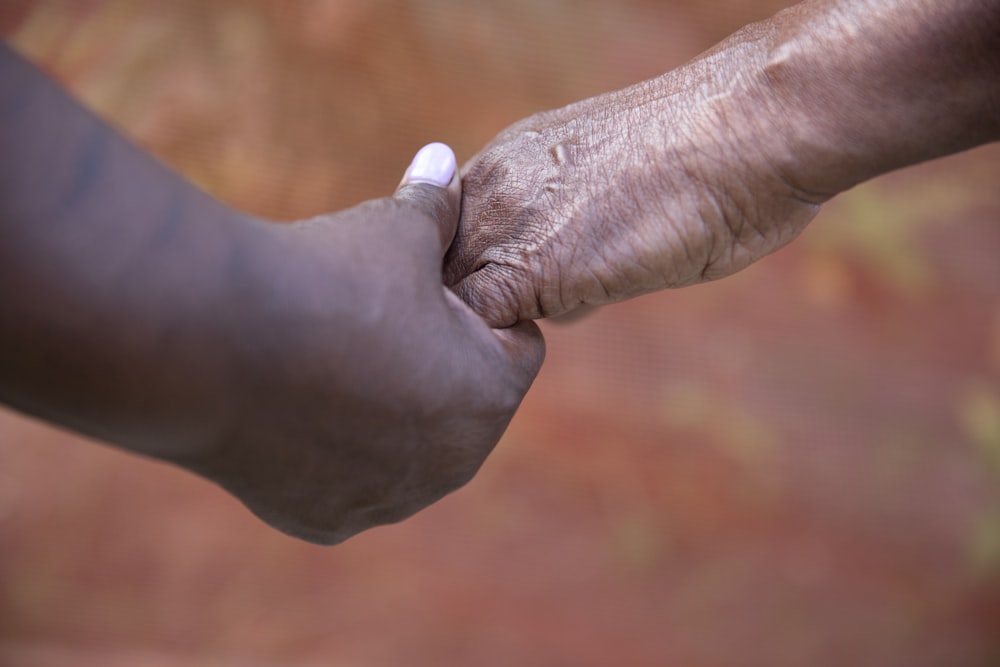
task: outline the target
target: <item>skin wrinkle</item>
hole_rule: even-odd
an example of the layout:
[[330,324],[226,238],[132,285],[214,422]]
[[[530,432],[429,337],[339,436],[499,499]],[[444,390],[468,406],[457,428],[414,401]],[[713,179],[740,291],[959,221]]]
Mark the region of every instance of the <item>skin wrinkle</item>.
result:
[[[606,249],[596,240],[608,238],[614,220],[637,219],[637,212],[632,205],[621,207],[622,203],[636,200],[640,191],[650,187],[641,185],[642,177],[650,171],[645,164],[640,168],[627,167],[624,175],[618,172],[622,164],[643,163],[649,160],[635,160],[633,147],[641,144],[634,136],[649,124],[633,120],[639,108],[633,107],[625,110],[612,110],[607,114],[602,114],[598,123],[602,128],[606,126],[606,118],[613,117],[625,130],[617,135],[605,130],[599,134],[591,133],[596,137],[596,163],[597,177],[584,184],[583,204],[578,202],[575,207],[577,211],[585,211],[587,201],[604,201],[613,203],[603,218],[607,223],[598,223],[597,234],[592,236],[591,243],[594,247],[594,255],[602,267],[587,267],[599,284],[605,299],[609,299],[617,293],[608,287],[606,277],[613,274],[601,255]],[[630,227],[633,231],[623,244],[619,243],[613,244],[615,252],[628,250],[628,246],[644,235],[644,224]]]
[[[492,264],[490,275],[496,276],[498,272],[504,278],[498,282],[501,289],[501,302],[503,306],[504,320],[501,326],[507,326],[517,319],[518,310],[521,302],[518,298],[519,292],[523,290],[528,294],[527,301],[534,317],[545,317],[545,311],[544,304],[548,302],[543,296],[543,287],[552,283],[543,266],[527,270],[518,266]],[[518,279],[519,276],[531,276],[533,279],[536,274],[539,280]],[[561,274],[557,274],[555,284],[558,286]]]
[[[760,204],[751,196],[745,194],[739,197],[733,195],[736,189],[746,192],[746,188],[737,182],[733,187],[720,193],[731,205],[725,206],[711,194],[705,197],[716,219],[721,221],[732,239],[732,243],[718,243],[714,234],[707,235],[712,240],[706,252],[704,267],[700,274],[702,279],[709,279],[713,273],[713,267],[728,253],[730,266],[745,265],[762,254],[750,249],[754,246],[767,246],[768,234],[754,221],[767,219],[764,215],[751,216],[742,208],[741,201],[750,200],[760,213]],[[716,120],[695,134],[699,136],[716,136],[722,131],[736,137],[740,150],[732,152],[741,160],[753,147],[744,148],[738,133],[733,132],[733,124],[726,109],[726,105],[734,105],[738,111],[743,111],[740,101],[743,97],[733,91],[748,88],[743,78],[737,77],[729,90],[709,95],[699,105],[703,111],[709,112]],[[708,145],[721,146],[724,142],[718,144],[694,145],[693,149],[698,161],[711,164],[725,161],[723,150],[713,149],[713,155],[708,153]],[[700,174],[703,170],[685,168],[692,181],[700,184],[703,192],[711,192],[711,185]],[[750,261],[737,260],[741,247],[747,250]],[[735,169],[736,173],[753,173],[752,165],[748,164],[744,172]],[[749,240],[746,230],[748,225],[756,240]],[[702,224],[709,228],[713,226],[704,222],[706,218],[702,215]],[[689,259],[693,259],[689,248],[686,248]]]
[[[706,223],[704,214],[701,214],[701,223],[705,229],[705,235],[712,240],[707,252],[705,262],[699,274],[701,281],[711,280],[713,267],[717,266],[722,256],[727,255],[731,262],[734,258],[736,247],[728,242],[734,233],[730,225],[725,225],[729,232],[729,238],[720,241],[717,233],[712,233],[711,226]],[[702,207],[706,203],[712,209],[715,218],[725,221],[727,214],[723,209],[721,202],[715,197],[711,196],[702,197]],[[689,261],[694,262],[694,258],[689,257]]]
[[[682,223],[674,222],[672,216],[667,216],[668,226],[674,233],[674,243],[679,245],[686,260],[685,264],[692,265],[703,264],[702,268],[697,272],[704,279],[707,266],[699,257],[701,253],[695,251],[692,247],[692,241],[682,227]],[[697,186],[690,191],[694,193],[702,193],[705,189],[705,183],[701,181],[698,171],[690,167],[688,161],[684,159],[680,153],[680,148],[676,147],[676,162],[686,176],[684,186],[674,188],[684,193],[684,188],[689,182]],[[713,226],[707,223],[704,214],[700,213],[701,207],[699,204],[696,209],[699,213],[692,222],[700,225],[707,233],[702,236],[710,240],[709,253],[718,236],[710,232]],[[715,198],[710,195],[707,197],[718,213],[722,213]],[[684,284],[684,279],[676,277],[673,286],[679,286]],[[701,195],[697,196],[699,200],[705,198]]]
[[[656,187],[644,182],[642,175],[649,167],[632,167],[636,175],[623,178],[618,198],[608,197],[607,201],[619,203],[613,217],[609,216],[609,220],[614,220],[619,225],[624,221],[635,221],[643,217],[644,224],[629,223],[624,234],[614,234],[609,230],[602,238],[610,237],[613,241],[609,244],[615,254],[628,253],[636,253],[635,249],[649,246],[658,234],[657,229],[661,224],[656,218],[668,219],[666,216],[655,215],[651,216],[648,211],[637,210],[626,202],[640,201],[648,199],[659,202],[659,198],[650,198],[647,193],[655,192]],[[644,269],[646,262],[641,259],[636,261],[630,269],[631,274],[636,274],[635,267],[642,267],[649,278],[645,279],[638,275],[629,284],[620,286],[616,289],[606,287],[607,298],[624,298],[630,293],[635,293],[645,289],[655,289],[666,284],[663,270],[650,271]],[[614,280],[615,270],[603,257],[602,262],[605,268],[606,281]],[[661,210],[659,204],[654,209]]]
[[[612,293],[606,283],[609,277],[613,276],[613,271],[609,271],[604,256],[609,249],[603,245],[609,235],[605,233],[593,235],[575,235],[575,242],[567,263],[567,267],[577,267],[590,279],[590,283],[607,299],[612,298]],[[560,291],[560,310],[567,310],[586,302],[578,296],[568,295]],[[612,183],[606,166],[599,177],[598,183]],[[607,218],[611,219],[616,213],[609,211]],[[571,221],[575,217],[572,212],[566,217]],[[581,206],[578,201],[575,206],[577,211],[581,210]],[[629,184],[628,180],[624,179],[623,186],[627,188]],[[624,217],[619,211],[618,217]]]
[[[743,193],[726,194],[726,188],[744,188],[728,163],[749,138],[740,135],[748,126],[746,105],[740,100],[753,85],[734,63],[760,61],[765,37],[760,29],[743,30],[735,44],[711,50],[680,70],[602,97],[586,100],[527,119],[502,132],[494,144],[475,159],[466,184],[470,192],[508,192],[512,201],[497,220],[482,225],[483,208],[472,214],[479,224],[465,230],[484,233],[474,244],[484,248],[479,255],[485,260],[511,259],[496,247],[518,248],[527,271],[520,279],[505,272],[502,279],[534,281],[531,304],[514,302],[513,313],[482,312],[496,324],[507,324],[519,317],[559,314],[581,304],[603,304],[665,287],[691,284],[724,269],[717,263],[727,256],[762,254],[751,250],[725,249],[735,241],[755,247],[765,228],[746,221],[750,208],[714,200],[715,196],[743,199]],[[505,181],[492,181],[500,173],[491,167],[500,162],[510,169]],[[571,240],[581,236],[602,239],[583,247]],[[508,283],[503,290],[506,300],[522,291]],[[549,274],[558,280],[559,289],[552,295],[547,288]],[[483,271],[474,283],[481,289],[490,289]],[[757,151],[747,151],[758,163],[768,160]],[[541,184],[542,195],[530,189],[533,181]],[[720,174],[727,185],[716,195]],[[658,248],[668,249],[660,258],[654,258]],[[744,169],[759,169],[759,165],[740,165]],[[690,218],[691,210],[703,212]]]
[[[792,241],[834,191],[808,177],[809,170],[831,167],[831,182],[836,184],[852,160],[856,170],[870,169],[871,159],[855,154],[858,150],[885,154],[879,160],[910,162],[915,150],[937,151],[934,140],[926,150],[917,141],[903,141],[898,149],[884,143],[902,136],[893,126],[919,121],[923,112],[911,113],[910,106],[935,103],[937,115],[982,108],[949,97],[973,96],[977,75],[954,84],[940,73],[930,79],[941,84],[939,101],[917,84],[918,98],[906,92],[918,78],[913,62],[932,68],[921,43],[912,41],[914,12],[901,0],[889,0],[877,6],[842,0],[810,2],[744,29],[686,65],[662,77],[526,119],[505,132],[473,162],[473,170],[485,160],[500,161],[544,183],[545,197],[536,197],[527,178],[516,187],[528,203],[509,202],[508,217],[478,228],[491,237],[475,240],[481,248],[516,245],[528,260],[521,264],[524,281],[558,279],[560,290],[509,288],[507,294],[533,294],[532,303],[510,317],[534,316],[534,312],[555,313],[578,302],[590,305],[631,296],[665,286],[679,286],[727,275]],[[854,119],[851,137],[820,136],[803,143],[798,128],[847,113]],[[867,50],[857,54],[849,35],[838,51],[836,24],[848,20]],[[880,52],[892,67],[879,67],[877,78],[860,74]],[[931,40],[941,40],[957,20],[926,28]],[[508,187],[485,179],[470,183],[471,192]],[[802,82],[829,95],[804,98],[800,90]],[[881,93],[901,76],[900,97]],[[956,0],[952,3],[967,17],[975,2]],[[572,239],[592,235],[604,239],[584,247]],[[831,94],[839,86],[856,87],[858,96]],[[547,160],[532,159],[533,150],[551,150]],[[843,74],[835,87],[826,78],[830,72]],[[865,100],[878,87],[880,106]],[[647,267],[657,267],[664,279],[653,280]],[[566,295],[575,283],[580,295],[575,301]],[[977,96],[995,104],[996,92]],[[988,31],[978,31],[981,52]],[[912,62],[896,62],[909,49]],[[568,239],[561,244],[549,242],[554,235]],[[859,140],[863,130],[875,138]],[[884,49],[879,39],[895,42]]]

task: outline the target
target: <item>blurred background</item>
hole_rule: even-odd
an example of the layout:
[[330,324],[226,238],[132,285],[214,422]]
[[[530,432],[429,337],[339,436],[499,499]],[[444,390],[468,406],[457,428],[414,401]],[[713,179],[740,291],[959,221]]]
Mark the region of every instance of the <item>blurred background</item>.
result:
[[[574,324],[546,325],[549,359],[509,431],[479,475],[465,488],[402,524],[373,530],[332,549],[297,542],[264,526],[222,491],[186,473],[0,411],[0,665],[7,667],[433,666],[980,667],[1000,666],[1000,147],[995,145],[885,176],[834,199],[798,242],[734,278],[608,307]],[[309,216],[392,192],[414,152],[429,140],[447,141],[466,160],[505,126],[524,116],[656,75],[679,65],[739,27],[792,3],[786,0],[98,0],[3,1],[0,30],[9,42],[67,86],[82,102],[193,181],[231,205],[274,220]]]

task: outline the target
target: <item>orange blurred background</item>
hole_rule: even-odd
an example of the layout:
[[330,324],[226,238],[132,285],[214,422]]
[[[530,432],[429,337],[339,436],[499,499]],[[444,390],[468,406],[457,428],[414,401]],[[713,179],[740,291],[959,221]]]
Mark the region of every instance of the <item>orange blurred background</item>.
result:
[[[303,544],[265,527],[224,492],[188,474],[0,411],[0,665],[7,667],[431,666],[984,667],[1000,664],[1000,148],[994,145],[885,176],[836,198],[796,243],[732,279],[610,306],[575,324],[546,324],[549,358],[510,430],[470,485],[402,524],[375,529],[332,549]],[[505,126],[523,116],[645,79],[677,66],[739,27],[792,3],[788,0],[424,0],[48,0],[7,0],[0,9],[0,29],[11,44],[69,87],[84,103],[196,183],[235,207],[278,220],[308,216],[392,192],[416,148],[431,140],[447,141],[464,161]]]

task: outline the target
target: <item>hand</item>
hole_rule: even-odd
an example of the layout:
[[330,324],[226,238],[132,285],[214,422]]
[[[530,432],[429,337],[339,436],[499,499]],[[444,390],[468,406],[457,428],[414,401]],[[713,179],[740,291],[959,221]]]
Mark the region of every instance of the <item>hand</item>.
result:
[[287,226],[267,226],[266,241],[252,246],[245,265],[251,268],[242,300],[251,306],[232,348],[231,428],[211,457],[181,463],[220,483],[275,528],[316,543],[335,543],[371,526],[403,519],[468,481],[497,442],[537,372],[544,354],[544,343],[534,323],[526,322],[504,330],[492,330],[442,284],[440,263],[457,225],[461,193],[452,153],[443,147],[451,161],[447,188],[419,182],[402,186],[393,197],[369,201],[352,209]]
[[461,194],[453,152],[438,143],[420,151],[395,195],[291,226],[264,223],[229,208],[187,183],[77,104],[43,74],[0,44],[0,279],[0,402],[105,442],[187,468],[221,484],[273,526],[313,542],[334,543],[368,527],[406,517],[469,480],[500,437],[541,364],[545,344],[533,323],[495,332],[442,284],[442,257],[456,230]]
[[763,71],[763,54],[751,35],[739,34],[705,56],[656,80],[531,117],[508,128],[464,167],[464,197],[460,229],[446,260],[445,280],[468,304],[494,326],[507,326],[522,319],[556,316],[581,307],[611,303],[664,288],[684,286],[729,275],[790,241],[812,219],[825,195],[808,195],[793,184],[780,129],[770,119],[774,116],[764,79],[748,73]]

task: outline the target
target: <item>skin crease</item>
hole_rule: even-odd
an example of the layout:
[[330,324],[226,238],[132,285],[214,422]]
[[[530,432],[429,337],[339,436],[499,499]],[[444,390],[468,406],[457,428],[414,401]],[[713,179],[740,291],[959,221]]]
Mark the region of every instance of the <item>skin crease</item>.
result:
[[879,173],[1000,139],[1000,3],[995,0],[817,0],[800,3],[765,21],[748,26],[693,61],[654,80],[530,117],[503,131],[463,168],[464,188],[462,223],[446,260],[445,279],[466,302],[494,326],[505,326],[526,318],[559,316],[670,287],[679,287],[728,276],[793,240],[829,198]]
[[369,201],[351,209],[293,224],[271,225],[227,208],[177,177],[72,101],[42,75],[5,48],[0,51],[0,402],[112,444],[181,466],[220,484],[276,529],[316,543],[333,544],[373,526],[402,519],[469,481],[499,439],[542,363],[545,342],[532,322],[495,332],[442,284],[442,258],[458,224],[461,188],[457,173],[447,188],[424,184],[403,185],[394,196]]

